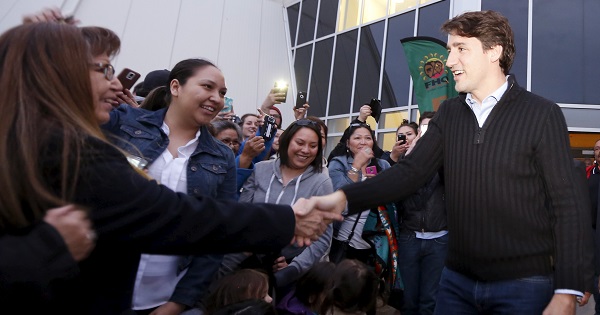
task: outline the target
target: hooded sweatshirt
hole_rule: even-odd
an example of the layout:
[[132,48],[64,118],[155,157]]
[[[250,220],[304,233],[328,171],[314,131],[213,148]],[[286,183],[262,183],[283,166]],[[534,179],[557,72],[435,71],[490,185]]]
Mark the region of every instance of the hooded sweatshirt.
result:
[[[284,187],[282,178],[280,159],[264,161],[256,164],[254,171],[243,186],[239,202],[266,203],[293,205],[298,199],[329,194],[333,192],[333,186],[327,172],[317,172],[313,166],[309,166],[304,173],[293,179]],[[281,252],[281,256],[285,256],[287,261],[292,260],[287,267],[274,273],[278,286],[284,286],[293,282],[303,273],[307,271],[317,262],[321,261],[328,253],[331,243],[333,229],[330,224],[323,235],[308,247],[299,247],[294,244],[286,246]]]

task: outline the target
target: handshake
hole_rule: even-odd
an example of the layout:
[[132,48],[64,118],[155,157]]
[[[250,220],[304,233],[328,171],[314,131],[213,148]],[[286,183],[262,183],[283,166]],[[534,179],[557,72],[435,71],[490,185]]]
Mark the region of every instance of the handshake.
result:
[[292,207],[296,218],[295,235],[293,241],[299,246],[307,246],[311,244],[311,241],[317,240],[319,236],[325,232],[328,224],[335,220],[341,221],[343,218],[341,214],[346,206],[346,195],[341,191],[337,191],[329,195],[312,197],[309,199],[300,198]]

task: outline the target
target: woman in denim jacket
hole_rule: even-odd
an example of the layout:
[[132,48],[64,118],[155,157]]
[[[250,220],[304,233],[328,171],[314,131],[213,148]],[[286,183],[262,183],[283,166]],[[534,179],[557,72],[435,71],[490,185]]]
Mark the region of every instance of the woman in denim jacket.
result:
[[[104,128],[114,135],[114,142],[131,155],[140,157],[148,162],[148,174],[173,190],[193,195],[206,195],[220,199],[236,200],[236,172],[234,156],[231,149],[211,136],[207,126],[223,107],[222,100],[226,92],[225,82],[221,71],[213,64],[208,61],[199,59],[188,59],[178,63],[170,73],[169,86],[157,88],[146,98],[145,103],[153,104],[152,108],[163,108],[153,112],[124,105],[111,112],[111,118]],[[182,256],[148,255],[143,253],[136,278],[132,306],[140,314],[146,314],[157,308],[177,315],[187,308],[193,307],[205,294],[221,262],[222,255]]]

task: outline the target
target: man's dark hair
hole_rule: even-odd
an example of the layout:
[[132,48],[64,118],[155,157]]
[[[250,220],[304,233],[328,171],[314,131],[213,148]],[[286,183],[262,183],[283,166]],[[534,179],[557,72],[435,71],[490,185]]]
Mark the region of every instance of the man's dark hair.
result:
[[476,38],[481,41],[484,50],[490,50],[493,46],[500,45],[503,49],[499,62],[504,74],[507,75],[512,65],[515,56],[514,35],[507,18],[494,11],[475,11],[464,13],[449,20],[442,25],[441,30],[449,34],[465,37]]
[[426,111],[421,114],[419,118],[419,125],[421,125],[422,121],[422,120],[427,119],[432,119],[436,112],[434,111]]

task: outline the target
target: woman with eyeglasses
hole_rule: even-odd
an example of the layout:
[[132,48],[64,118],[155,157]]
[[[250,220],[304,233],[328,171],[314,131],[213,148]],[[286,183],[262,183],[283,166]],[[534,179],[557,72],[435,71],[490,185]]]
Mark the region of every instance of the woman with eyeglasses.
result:
[[148,178],[129,164],[124,154],[107,140],[98,125],[108,119],[118,90],[122,89],[109,67],[108,54],[90,53],[95,47],[83,37],[82,30],[72,26],[49,23],[40,23],[14,27],[0,36],[0,112],[0,134],[7,135],[0,142],[0,154],[4,171],[0,173],[0,185],[4,189],[0,197],[0,235],[22,235],[43,218],[47,209],[68,204],[76,204],[87,209],[97,235],[96,247],[87,259],[77,265],[64,246],[45,239],[40,242],[39,247],[56,246],[55,259],[65,264],[65,272],[45,282],[30,279],[12,286],[4,286],[5,277],[0,277],[0,303],[5,310],[17,310],[21,313],[57,312],[63,314],[119,314],[130,306],[135,274],[141,251],[162,254],[195,254],[250,250],[260,251],[278,249],[289,243],[294,233],[299,235],[302,242],[313,233],[322,232],[326,227],[317,226],[304,230],[312,221],[300,214],[294,215],[289,206],[240,205],[234,202],[220,201],[201,195],[192,197],[182,193],[176,193]]
[[[243,184],[252,173],[254,164],[253,159],[262,152],[264,140],[251,138],[251,140],[261,140],[259,141],[247,141],[240,153],[235,159],[236,163],[237,185],[236,191],[239,198],[239,192]],[[218,120],[212,122],[212,125],[215,138],[227,145],[232,149],[234,154],[239,153],[242,140],[242,135],[241,128],[236,124],[228,120]]]
[[[240,198],[243,202],[282,204],[292,205],[300,198],[306,198],[328,194],[333,192],[332,184],[328,175],[323,172],[322,145],[320,130],[316,122],[306,119],[301,119],[290,124],[279,138],[280,145],[277,159],[260,162],[255,165],[254,171],[243,186]],[[328,226],[326,232],[316,241],[309,246],[303,246],[289,245],[280,252],[274,254],[275,260],[266,262],[273,271],[277,288],[284,291],[315,263],[323,259],[327,255],[331,240],[332,227]]]

